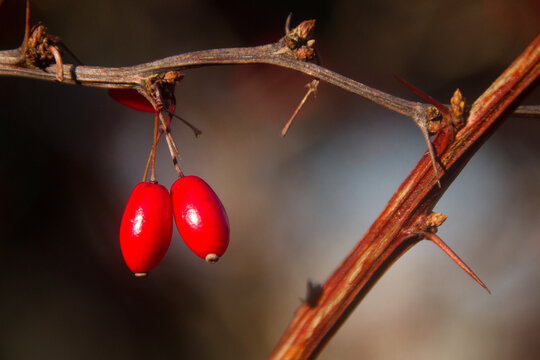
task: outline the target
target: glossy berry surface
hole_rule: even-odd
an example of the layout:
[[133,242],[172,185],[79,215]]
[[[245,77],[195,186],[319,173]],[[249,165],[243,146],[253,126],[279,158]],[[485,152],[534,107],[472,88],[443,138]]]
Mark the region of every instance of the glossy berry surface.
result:
[[109,96],[118,102],[135,110],[143,112],[151,113],[155,113],[155,110],[151,103],[142,95],[138,91],[130,88],[124,89],[113,88],[109,90]]
[[213,263],[217,261],[223,255],[227,248],[229,243],[229,224],[226,212],[221,202],[215,193],[207,183],[197,176],[186,176],[178,179],[173,185],[171,189],[171,194],[175,223],[182,238],[186,244],[195,254],[208,262]]
[[171,200],[167,189],[158,183],[141,182],[133,189],[124,212],[120,229],[120,240],[121,250],[125,261],[130,270],[137,276],[143,276],[160,263],[168,249],[171,241],[173,220]]

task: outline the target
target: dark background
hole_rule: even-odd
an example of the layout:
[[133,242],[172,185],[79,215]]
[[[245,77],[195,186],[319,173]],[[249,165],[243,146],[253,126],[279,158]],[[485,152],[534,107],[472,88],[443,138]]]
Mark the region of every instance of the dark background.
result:
[[[210,266],[189,252],[175,231],[166,259],[145,279],[135,279],[123,263],[117,238],[121,215],[132,188],[140,181],[152,138],[152,116],[125,108],[108,98],[105,90],[6,77],[0,78],[0,359],[260,359],[268,356],[304,295],[307,278],[322,283],[363,234],[426,149],[423,139],[412,121],[323,83],[315,100],[310,98],[285,140],[277,135],[305,92],[308,78],[288,70],[259,65],[191,69],[177,89],[178,112],[205,131],[202,139],[195,139],[188,129],[175,122],[172,131],[181,149],[183,171],[203,177],[218,193],[228,211],[231,227],[231,245],[218,264]],[[281,38],[286,15],[293,11],[293,25],[304,19],[316,18],[316,44],[326,67],[369,85],[415,101],[416,97],[391,77],[394,72],[444,103],[457,87],[472,102],[531,41],[540,29],[540,7],[537,1],[352,1],[245,2],[241,1],[97,1],[34,0],[31,19],[44,21],[51,33],[60,36],[86,64],[106,66],[131,65],[178,53],[211,48],[260,45]],[[540,350],[540,196],[540,122],[534,119],[508,119],[472,160],[435,209],[450,216],[438,233],[477,273],[494,293],[490,296],[432,244],[424,241],[399,260],[367,296],[321,355],[320,359],[533,359]],[[24,27],[24,1],[0,0],[0,49],[19,47]],[[158,181],[169,188],[176,178],[164,142],[158,152]],[[523,99],[523,103],[540,103],[537,89]]]

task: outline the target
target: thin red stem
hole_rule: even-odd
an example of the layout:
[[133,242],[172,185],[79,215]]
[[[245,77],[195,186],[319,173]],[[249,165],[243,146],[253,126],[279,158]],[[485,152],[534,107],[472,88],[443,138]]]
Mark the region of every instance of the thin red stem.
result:
[[30,33],[30,0],[27,0],[26,3],[26,8],[25,27],[25,32],[23,42],[23,46],[26,46]]
[[153,140],[153,144],[151,154],[151,182],[155,182],[157,181],[156,176],[156,152],[158,140],[159,117],[159,112],[156,112],[155,116],[154,127]]

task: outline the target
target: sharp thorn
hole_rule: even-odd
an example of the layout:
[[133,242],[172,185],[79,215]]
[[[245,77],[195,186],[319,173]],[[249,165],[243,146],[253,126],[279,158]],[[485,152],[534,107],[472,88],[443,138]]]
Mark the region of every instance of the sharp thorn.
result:
[[27,42],[30,35],[30,0],[27,0],[26,3],[26,12],[25,27],[25,31],[23,43],[23,45],[26,49]]
[[55,59],[57,70],[57,72],[56,77],[59,82],[63,82],[64,78],[63,67],[63,63],[61,55],[58,49],[54,46],[49,46],[48,50],[52,53]]
[[439,188],[441,188],[441,185],[440,178],[437,166],[436,155],[432,144],[427,131],[424,127],[420,126],[421,131],[425,139],[428,148],[428,152],[429,152],[432,164],[435,174]]
[[75,54],[61,39],[57,38],[57,43],[73,58],[78,65],[83,65],[83,63]]
[[449,115],[449,110],[443,105],[430,96],[423,92],[395,74],[392,74],[395,78],[410,90],[418,96],[429,103],[437,108],[441,113],[445,115]]
[[287,17],[285,25],[285,33],[287,36],[290,32],[290,24],[292,16],[292,12],[290,12]]
[[[430,96],[426,94],[395,74],[392,74],[396,79],[418,96],[437,108],[441,113],[445,115],[449,115],[448,109],[443,105],[438,102]],[[437,181],[439,188],[442,188],[440,178],[437,166],[437,161],[435,152],[432,144],[426,126],[428,125],[415,119],[416,124],[420,128],[423,135],[425,139],[431,159]]]
[[445,244],[443,240],[435,234],[430,232],[427,232],[422,234],[426,239],[430,240],[438,246],[444,252],[461,268],[469,275],[490,294],[492,293],[488,288],[472,270],[468,267],[464,261],[459,258],[459,257],[449,246]]

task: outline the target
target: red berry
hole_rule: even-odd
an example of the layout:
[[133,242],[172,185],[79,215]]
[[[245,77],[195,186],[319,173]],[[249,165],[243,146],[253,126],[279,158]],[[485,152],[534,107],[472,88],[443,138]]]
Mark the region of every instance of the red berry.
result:
[[136,276],[143,276],[160,263],[169,247],[172,235],[172,208],[170,196],[166,188],[156,183],[142,182],[133,189],[123,215],[120,230],[120,243],[123,256],[127,265]]
[[174,216],[177,228],[182,238],[187,245],[195,254],[208,262],[212,263],[217,262],[227,249],[229,241],[229,224],[226,212],[221,202],[215,193],[207,183],[197,176],[186,176],[178,179],[173,185],[171,189],[171,194]]
[[110,88],[109,91],[109,96],[118,102],[135,110],[145,112],[151,113],[155,113],[155,109],[149,101],[135,89],[127,88],[123,89],[115,88]]

